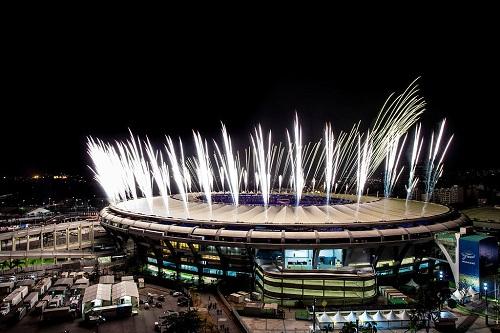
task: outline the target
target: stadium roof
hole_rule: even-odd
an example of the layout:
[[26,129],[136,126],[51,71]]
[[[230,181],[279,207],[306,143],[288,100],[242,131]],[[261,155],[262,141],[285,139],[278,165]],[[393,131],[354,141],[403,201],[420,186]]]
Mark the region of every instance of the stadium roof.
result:
[[[263,206],[241,205],[237,208],[230,204],[212,204],[212,222],[258,224],[262,223],[281,224],[308,224],[369,222],[392,221],[429,217],[444,214],[450,211],[448,207],[432,203],[426,203],[418,201],[410,201],[406,204],[405,200],[389,198],[364,197],[361,204],[353,203],[328,206],[270,206],[266,213]],[[169,210],[168,215],[161,197],[155,197],[149,202],[145,199],[130,200],[116,204],[113,208],[133,215],[157,217],[164,219],[183,220],[187,217],[182,201],[174,197],[169,198]],[[191,200],[188,204],[189,220],[208,221],[210,216],[208,205],[199,201]]]

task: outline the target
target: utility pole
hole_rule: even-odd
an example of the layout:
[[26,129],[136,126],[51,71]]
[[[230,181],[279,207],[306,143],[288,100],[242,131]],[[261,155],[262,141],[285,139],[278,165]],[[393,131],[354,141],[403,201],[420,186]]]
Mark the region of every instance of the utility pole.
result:
[[315,309],[316,299],[314,296],[313,301],[313,307],[312,305],[313,311],[313,332],[315,333],[316,331],[316,314]]
[[485,318],[486,326],[488,326],[488,302],[487,291],[488,289],[487,282],[484,282],[483,285],[485,295],[486,305],[485,314]]

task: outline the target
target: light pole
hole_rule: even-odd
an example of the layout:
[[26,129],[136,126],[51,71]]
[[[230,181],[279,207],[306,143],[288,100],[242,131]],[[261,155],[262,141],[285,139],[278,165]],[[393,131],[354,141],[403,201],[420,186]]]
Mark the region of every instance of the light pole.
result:
[[315,309],[316,299],[314,296],[313,301],[313,307],[312,305],[313,313],[313,332],[315,333],[316,331],[316,314]]
[[487,293],[488,287],[487,282],[483,282],[483,286],[485,297],[486,302],[485,317],[486,326],[488,326],[488,302]]

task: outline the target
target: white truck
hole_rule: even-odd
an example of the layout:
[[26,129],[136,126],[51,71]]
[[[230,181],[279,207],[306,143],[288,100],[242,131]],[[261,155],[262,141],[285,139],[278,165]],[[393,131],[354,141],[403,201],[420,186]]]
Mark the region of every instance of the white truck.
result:
[[28,289],[25,285],[16,289],[6,297],[3,299],[3,303],[1,307],[0,308],[0,315],[4,316],[8,314],[11,310],[12,309],[22,302],[23,298],[27,295]]
[[6,316],[10,311],[10,303],[2,303],[0,307],[0,316]]
[[52,280],[49,278],[43,278],[43,279],[39,281],[36,285],[34,289],[35,290],[39,292],[39,296],[43,296],[48,290],[51,286],[52,284]]
[[24,300],[23,302],[25,306],[29,309],[33,308],[38,301],[38,292],[31,292]]
[[48,308],[57,308],[62,306],[64,301],[63,296],[61,295],[56,295],[50,300],[48,304]]
[[9,304],[11,305],[9,306],[15,306],[21,302],[23,298],[23,294],[18,290],[19,288],[15,290],[10,294],[6,297],[4,298],[3,302]]
[[29,291],[28,286],[20,286],[13,291],[14,292],[18,291],[21,295],[22,300],[23,299],[27,296]]

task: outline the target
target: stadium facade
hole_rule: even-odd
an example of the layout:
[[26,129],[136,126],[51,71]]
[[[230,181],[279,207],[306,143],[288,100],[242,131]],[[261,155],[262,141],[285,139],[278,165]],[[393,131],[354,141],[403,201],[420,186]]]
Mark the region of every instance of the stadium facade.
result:
[[329,304],[366,304],[377,298],[377,285],[389,283],[395,279],[409,278],[419,271],[432,270],[438,250],[434,240],[437,233],[455,232],[470,223],[463,215],[443,205],[389,198],[363,197],[358,205],[354,196],[337,196],[326,206],[322,195],[307,195],[302,198],[300,207],[293,205],[293,196],[272,194],[270,207],[266,209],[258,202],[260,195],[240,195],[240,206],[232,206],[230,195],[214,193],[211,207],[204,202],[202,193],[191,193],[186,203],[177,195],[168,197],[168,203],[161,197],[123,201],[107,207],[100,212],[101,225],[119,242],[134,241],[139,261],[147,274],[196,283],[208,283],[221,279],[230,279],[245,275],[252,279],[255,290],[272,299],[310,302],[314,298],[327,300]]

